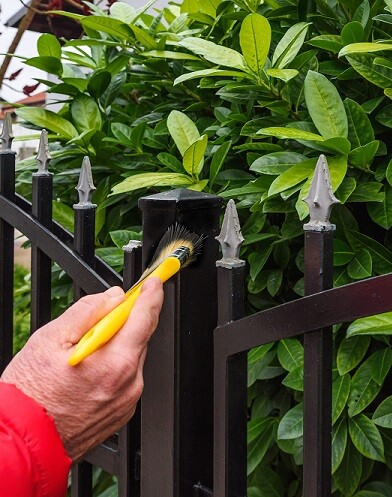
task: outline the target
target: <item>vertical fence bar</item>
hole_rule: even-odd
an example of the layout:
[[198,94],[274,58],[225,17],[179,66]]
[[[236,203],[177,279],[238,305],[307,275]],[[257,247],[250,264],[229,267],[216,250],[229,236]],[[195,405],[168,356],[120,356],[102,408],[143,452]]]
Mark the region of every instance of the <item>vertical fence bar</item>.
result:
[[[35,245],[32,243],[31,252],[31,307],[30,332],[32,333],[51,320],[51,259]],[[53,175],[48,170],[48,163],[51,157],[49,153],[47,133],[44,129],[41,134],[39,148],[37,157],[38,165],[38,171],[32,174],[32,214],[42,225],[51,230],[52,220]]]
[[[220,383],[221,371],[216,371],[214,382],[214,394],[215,398],[214,407],[214,476],[213,491],[214,497],[245,497],[247,492],[246,464],[247,460],[247,442],[246,431],[247,409],[247,353],[241,353],[229,357],[226,366],[226,378],[224,384]],[[216,263],[218,274],[218,325],[222,325],[240,318],[244,316],[244,301],[245,261],[239,259],[239,251],[243,240],[234,201],[230,200],[227,206],[221,233],[217,238],[221,245],[223,258]],[[216,367],[220,367],[219,361]]]
[[[332,329],[328,327],[305,334],[304,341],[304,454],[303,477],[303,497],[331,497],[331,469],[332,393],[332,352],[333,348]],[[333,232],[336,227],[329,222],[330,213],[333,205],[339,201],[334,197],[331,189],[327,162],[324,156],[319,157],[309,195],[305,200],[309,207],[310,213],[310,222],[304,226],[305,234],[305,294],[309,295],[332,287],[333,281]]]
[[[2,219],[0,219],[0,345],[0,374],[13,357],[13,303],[14,241],[14,228]],[[0,194],[13,202],[15,195],[15,153],[11,149],[12,139],[13,141],[11,116],[8,112],[4,118],[4,122],[1,137],[0,136],[2,146],[0,153]]]
[[[96,205],[92,204],[91,199],[92,193],[95,188],[93,184],[90,161],[86,156],[83,161],[78,184],[76,188],[79,194],[79,203],[74,205],[74,250],[78,254],[92,267],[94,267],[94,252],[95,248],[94,244],[95,234],[95,213]],[[72,474],[71,497],[92,497],[92,465],[86,461],[82,461],[73,467]],[[73,288],[75,301],[83,296],[84,292],[78,285],[74,284]]]
[[[140,497],[140,431],[141,419],[140,402],[133,417],[124,427],[119,430],[118,437],[119,462],[118,485],[118,497]],[[140,277],[142,270],[142,246],[141,242],[132,240],[123,248],[124,254],[123,287],[126,292]]]
[[148,263],[167,228],[177,222],[194,232],[205,235],[202,252],[194,264],[181,272],[165,284],[165,300],[158,327],[150,343],[144,372],[145,386],[142,403],[141,466],[141,497],[183,497],[192,495],[194,485],[198,482],[212,488],[212,417],[213,395],[212,381],[213,369],[212,332],[216,325],[217,288],[215,263],[217,259],[217,245],[214,239],[218,232],[220,197],[181,189],[143,198],[138,202],[143,214],[143,263]]

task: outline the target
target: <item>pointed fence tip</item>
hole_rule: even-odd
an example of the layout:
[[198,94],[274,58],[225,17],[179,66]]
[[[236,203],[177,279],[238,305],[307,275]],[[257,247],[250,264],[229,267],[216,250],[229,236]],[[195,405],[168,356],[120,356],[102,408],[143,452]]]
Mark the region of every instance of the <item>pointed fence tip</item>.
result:
[[308,196],[302,200],[308,205],[310,214],[310,222],[304,225],[304,230],[325,231],[335,230],[335,226],[329,222],[333,205],[340,203],[333,193],[331,185],[330,175],[326,157],[322,154],[320,155],[316,165],[315,171]]
[[14,138],[12,131],[12,119],[11,114],[12,113],[8,112],[4,114],[4,116],[2,132],[0,136],[1,142],[1,150],[4,151],[9,151],[11,150],[12,142]]
[[82,165],[80,173],[78,185],[75,187],[78,191],[79,195],[79,203],[75,205],[76,208],[80,208],[89,207],[93,206],[91,199],[93,192],[96,189],[93,183],[93,180],[91,167],[91,163],[88,157],[86,155],[83,159]]
[[38,170],[36,175],[48,175],[48,164],[51,158],[49,150],[48,135],[47,131],[44,128],[41,133],[37,156],[36,158],[38,163]]
[[220,243],[222,251],[222,259],[216,262],[217,266],[226,267],[230,268],[243,266],[246,262],[238,258],[240,249],[244,239],[241,232],[241,228],[235,203],[231,198],[227,205],[220,234],[216,238]]

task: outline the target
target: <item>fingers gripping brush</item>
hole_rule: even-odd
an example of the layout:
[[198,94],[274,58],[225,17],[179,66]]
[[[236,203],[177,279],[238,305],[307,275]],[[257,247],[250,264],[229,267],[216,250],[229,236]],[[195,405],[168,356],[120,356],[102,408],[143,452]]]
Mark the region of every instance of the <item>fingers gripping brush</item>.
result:
[[125,294],[126,298],[123,302],[105,316],[85,334],[76,346],[72,354],[68,360],[69,365],[74,366],[97,350],[110,340],[121,328],[125,323],[141,290],[142,285],[149,277],[158,277],[163,283],[183,268],[189,265],[195,260],[201,249],[203,237],[189,231],[181,225],[177,224],[168,229],[162,238],[156,250],[151,263],[139,279]]

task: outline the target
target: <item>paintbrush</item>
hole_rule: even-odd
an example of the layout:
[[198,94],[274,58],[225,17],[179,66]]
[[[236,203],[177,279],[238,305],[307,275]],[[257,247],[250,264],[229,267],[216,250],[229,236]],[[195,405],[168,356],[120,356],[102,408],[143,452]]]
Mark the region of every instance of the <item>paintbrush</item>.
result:
[[158,277],[163,283],[167,280],[181,269],[189,265],[195,260],[201,249],[203,237],[189,231],[180,224],[175,224],[167,230],[159,243],[151,262],[140,278],[126,293],[126,299],[119,305],[105,316],[85,334],[76,346],[72,354],[68,360],[69,365],[74,366],[97,350],[110,340],[121,328],[125,323],[141,290],[142,284],[150,277]]

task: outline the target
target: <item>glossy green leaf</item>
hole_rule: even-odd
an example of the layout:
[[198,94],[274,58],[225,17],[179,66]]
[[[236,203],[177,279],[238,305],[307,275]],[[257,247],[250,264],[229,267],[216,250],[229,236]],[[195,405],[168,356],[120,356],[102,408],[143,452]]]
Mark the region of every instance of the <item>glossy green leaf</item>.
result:
[[112,131],[113,134],[120,143],[128,147],[133,148],[133,143],[131,139],[132,128],[122,123],[112,123],[111,127]]
[[350,375],[346,374],[335,378],[332,384],[332,423],[335,424],[341,414],[346,406],[350,391]]
[[347,444],[347,437],[348,433],[347,426],[347,421],[345,418],[341,418],[338,423],[333,426],[332,433],[332,475],[337,470],[341,463],[343,459]]
[[264,155],[255,160],[250,167],[250,170],[263,174],[277,175],[284,172],[289,169],[292,165],[297,164],[303,162],[307,159],[304,155],[294,152],[274,152],[269,154]]
[[364,336],[358,336],[351,338],[344,338],[340,344],[337,354],[337,367],[340,375],[344,375],[349,372],[357,366],[361,361],[366,353],[370,343],[370,337]]
[[385,313],[359,319],[354,321],[348,328],[347,332],[347,336],[364,335],[392,335],[392,312]]
[[356,279],[363,279],[372,276],[372,260],[371,255],[369,251],[365,249],[360,249],[355,255],[355,256],[350,262],[348,266],[348,273],[351,278]]
[[112,194],[124,193],[139,189],[145,188],[156,187],[158,188],[168,186],[174,187],[179,186],[185,187],[190,186],[192,182],[189,176],[183,174],[173,173],[162,173],[154,172],[152,173],[142,173],[131,176],[114,186],[112,190]]
[[333,242],[334,248],[333,254],[334,260],[334,266],[336,267],[345,265],[350,262],[353,257],[354,257],[354,253],[350,247],[350,246],[341,240],[335,238]]
[[390,229],[392,226],[392,187],[388,184],[384,184],[384,197],[383,202],[375,202],[369,203],[367,207],[370,216],[374,222],[386,229]]
[[355,43],[347,45],[340,51],[339,56],[340,57],[348,54],[369,53],[387,50],[392,50],[392,44],[380,43],[368,43]]
[[276,270],[271,270],[267,278],[267,289],[269,293],[272,297],[275,297],[281,287],[283,279],[283,271],[280,269],[274,269]]
[[304,356],[304,352],[303,347],[299,340],[293,338],[289,338],[280,341],[278,345],[277,352],[278,358],[280,363],[287,371],[291,371],[299,366],[303,366]]
[[111,72],[106,71],[99,72],[93,73],[88,83],[87,87],[88,91],[93,97],[97,99],[101,97],[101,96],[106,90],[111,82]]
[[392,252],[385,248],[382,244],[363,234],[348,228],[345,232],[348,242],[354,250],[356,252],[363,248],[369,251],[372,257],[373,269],[377,274],[384,274],[392,271]]
[[141,240],[141,236],[140,233],[128,230],[116,230],[109,233],[111,238],[113,242],[117,247],[121,249],[129,243],[129,241],[134,240]]
[[135,25],[131,25],[131,28],[134,34],[137,41],[148,50],[154,50],[158,49],[158,44],[156,41],[146,30]]
[[185,114],[179,111],[173,110],[169,115],[167,119],[167,126],[172,137],[176,145],[182,156],[184,156],[185,153],[193,143],[195,143],[200,137],[199,131],[196,126],[190,118]]
[[350,437],[354,445],[361,454],[370,459],[385,462],[384,451],[384,445],[379,431],[373,422],[366,416],[362,414],[360,414],[354,417],[348,419],[348,424]]
[[[341,204],[343,204],[348,200],[355,189],[357,184],[355,179],[351,177],[346,176],[337,190],[336,189],[335,196],[340,200]],[[350,250],[352,253],[351,249]]]
[[110,35],[114,36],[120,39],[133,39],[133,34],[132,29],[124,22],[117,19],[112,18],[105,16],[99,16],[93,15],[84,17],[81,20],[83,27],[106,33]]
[[357,53],[347,56],[347,59],[351,65],[359,74],[372,83],[384,89],[392,87],[392,69],[373,64],[376,58],[373,54],[367,53]]
[[183,164],[185,171],[189,173],[191,176],[198,177],[203,167],[204,161],[204,156],[208,142],[208,138],[206,134],[204,134],[193,143],[190,146],[185,152],[183,156]]
[[117,19],[127,24],[131,24],[135,17],[137,13],[134,7],[124,2],[117,1],[110,6],[110,14],[111,18]]
[[379,148],[380,142],[376,140],[354,149],[350,152],[348,157],[351,164],[362,168],[369,167],[372,163],[375,156]]
[[295,368],[288,373],[282,381],[282,384],[289,388],[303,392],[304,388],[303,382],[304,374],[303,366],[298,366],[300,367]]
[[305,22],[301,22],[291,26],[278,43],[275,49],[272,59],[272,67],[281,69],[286,67],[297,55],[303,44],[310,24]]
[[251,386],[257,380],[260,369],[260,363],[262,363],[262,368],[264,365],[262,362],[263,359],[273,346],[275,344],[271,343],[261,346],[257,347],[251,350],[248,354],[248,386]]
[[346,45],[362,42],[364,35],[364,29],[360,22],[356,21],[353,21],[346,24],[343,28],[341,34],[342,42]]
[[232,144],[231,140],[224,142],[224,143],[213,150],[213,154],[209,170],[210,187],[214,183],[217,175],[221,169]]
[[321,35],[314,37],[307,42],[308,44],[334,53],[338,53],[342,49],[344,45],[342,41],[340,36],[338,35],[324,34],[326,35]]
[[287,412],[280,421],[277,435],[278,439],[284,439],[284,440],[297,438],[303,435],[303,405],[304,404],[300,403],[294,407]]
[[359,104],[353,100],[346,98],[344,101],[344,105],[348,121],[348,138],[351,143],[353,149],[366,145],[375,140],[375,136],[372,124],[367,114]]
[[74,126],[67,120],[55,113],[42,108],[32,107],[23,107],[15,110],[16,114],[21,118],[43,129],[46,129],[55,133],[66,139],[70,139],[78,136],[78,133]]
[[347,440],[346,450],[341,463],[334,474],[334,483],[339,490],[346,496],[351,496],[357,489],[360,482],[362,471],[362,458],[360,453],[356,449],[350,440]]
[[267,19],[261,15],[256,13],[253,13],[246,16],[241,25],[240,36],[240,44],[243,55],[247,64],[255,73],[259,75],[263,69],[268,56],[271,40],[271,28]]
[[81,133],[90,129],[97,130],[101,129],[102,125],[102,121],[100,111],[94,99],[91,98],[86,95],[80,95],[74,99],[71,105],[71,112],[73,120],[77,129]]
[[351,418],[362,412],[375,398],[380,390],[380,386],[371,378],[371,365],[368,359],[360,366],[352,378],[351,383],[351,388],[347,406],[348,404],[348,413]]
[[52,201],[53,214],[53,218],[65,228],[72,233],[74,229],[74,213],[72,208],[65,204],[58,201]]
[[320,133],[325,139],[337,137],[347,138],[348,134],[348,124],[347,117],[343,103],[339,94],[335,86],[323,75],[310,70],[305,78],[304,89],[305,99],[309,113],[315,125]]
[[299,74],[297,70],[293,69],[279,69],[271,68],[266,70],[266,73],[273,78],[279,79],[285,82],[288,82]]
[[[260,492],[260,497],[283,497],[285,494],[285,486],[283,482],[278,473],[274,471],[268,467],[263,467],[260,469],[259,478],[257,474],[255,481],[256,486]],[[259,497],[257,493],[255,497]]]
[[370,356],[371,372],[371,377],[377,384],[381,386],[389,372],[392,365],[392,349],[387,347],[377,351]]
[[198,55],[202,56],[208,61],[218,65],[221,65],[237,69],[246,69],[246,63],[244,57],[238,52],[230,48],[225,47],[203,39],[194,37],[188,37],[190,38],[185,38],[179,42],[179,45]]
[[51,56],[40,56],[38,57],[34,57],[30,58],[24,62],[24,64],[37,68],[47,73],[56,75],[57,76],[61,76],[63,72],[63,66],[61,62],[58,58]]
[[147,52],[143,52],[142,55],[146,57],[160,58],[164,58],[176,60],[200,60],[197,56],[186,53],[162,50],[152,50]]
[[284,172],[273,181],[268,192],[268,196],[274,195],[290,188],[302,182],[306,179],[313,175],[315,164],[315,160],[308,160],[302,163],[293,165],[291,168]]
[[276,424],[275,418],[265,418],[267,419],[251,421],[248,424],[248,440],[247,463],[247,470],[248,474],[252,473],[264,458],[265,454],[273,441],[275,437],[275,431],[274,427]]
[[256,135],[262,135],[275,137],[281,139],[289,139],[304,140],[320,142],[324,141],[323,137],[314,133],[298,129],[286,127],[270,127],[268,128],[263,128],[257,131]]
[[248,261],[250,265],[250,275],[253,281],[263,268],[272,252],[274,247],[269,243],[258,247],[258,251],[253,253],[248,257]]
[[40,36],[37,41],[37,48],[38,52],[41,57],[54,57],[60,59],[61,57],[61,47],[60,43],[57,38],[53,34],[45,33]]
[[184,82],[189,80],[207,77],[221,77],[226,76],[244,78],[248,78],[252,79],[254,78],[249,76],[244,72],[234,71],[230,70],[214,69],[206,69],[202,70],[196,71],[190,73],[186,73],[180,76],[175,79],[173,84],[176,85]]
[[375,424],[382,427],[387,428],[392,428],[392,396],[389,396],[379,405],[373,414],[372,419]]

